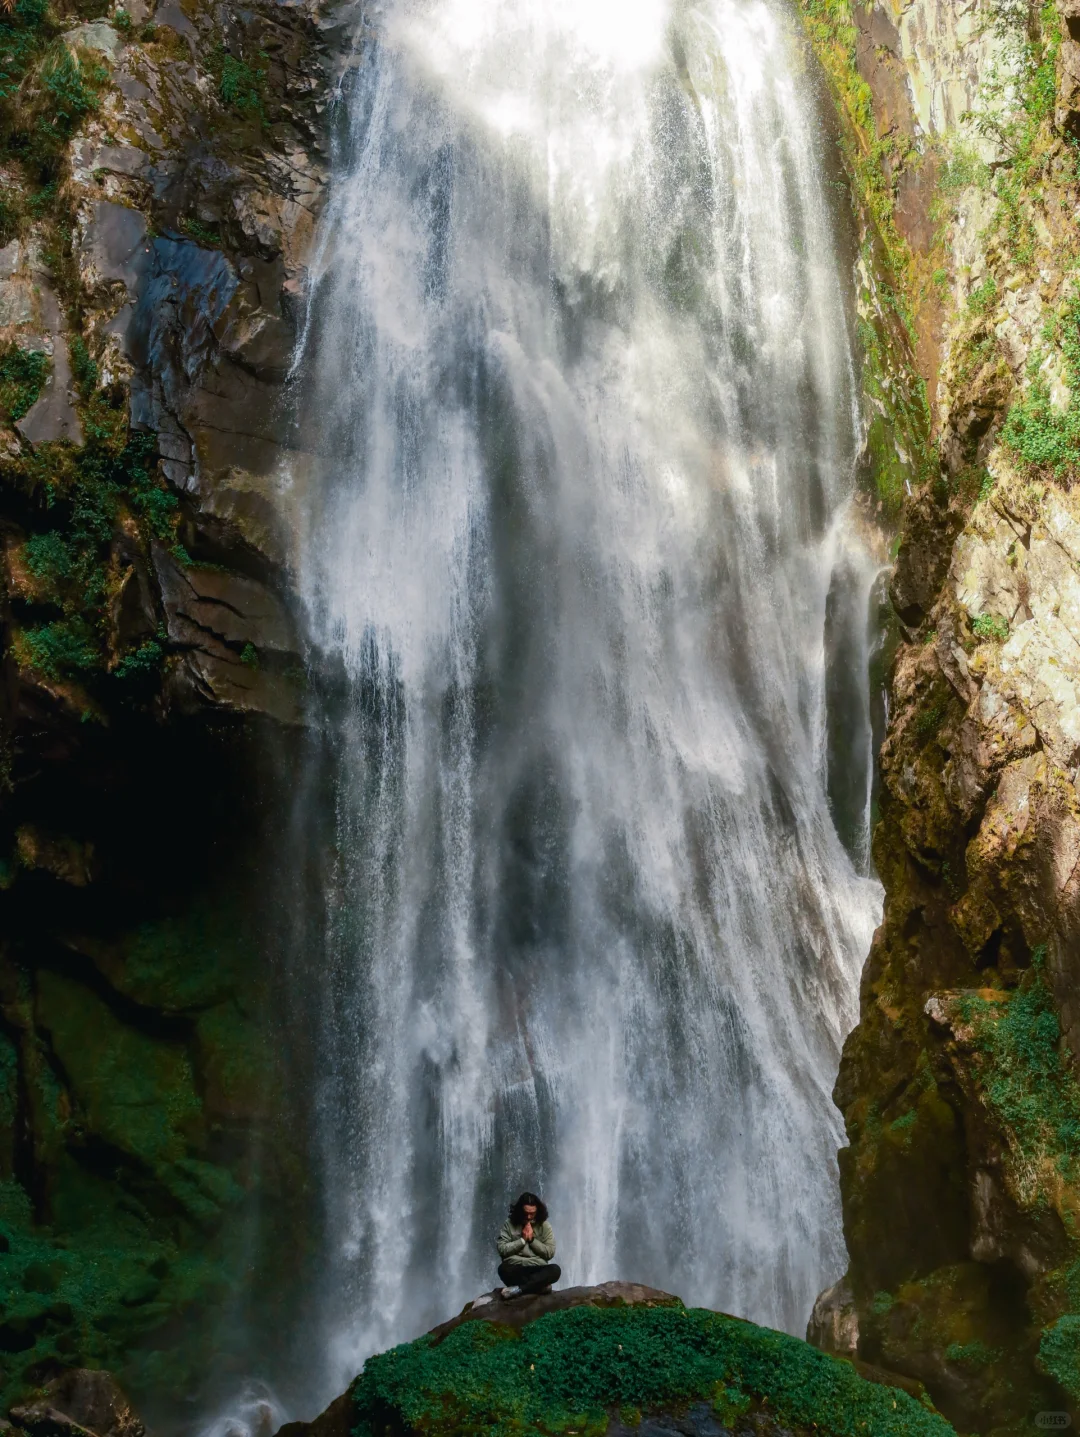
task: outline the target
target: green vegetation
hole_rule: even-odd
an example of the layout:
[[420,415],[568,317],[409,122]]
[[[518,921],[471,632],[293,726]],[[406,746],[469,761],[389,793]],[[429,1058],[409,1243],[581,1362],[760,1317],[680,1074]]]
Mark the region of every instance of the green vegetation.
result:
[[52,32],[48,16],[47,0],[17,0],[13,8],[0,7],[0,105],[0,123],[9,120],[9,108],[17,96],[21,82]]
[[67,144],[85,117],[98,108],[100,92],[107,79],[107,70],[89,52],[71,50],[60,35],[60,26],[46,0],[15,0],[9,7],[0,3],[0,161],[10,166],[17,183],[5,183],[0,199],[0,243],[5,243],[22,231],[29,220],[38,220],[55,212],[62,164]]
[[1042,1333],[1039,1350],[1040,1366],[1059,1383],[1071,1400],[1080,1402],[1080,1315],[1066,1314]]
[[[165,1231],[155,1235],[141,1213],[109,1211],[102,1182],[83,1176],[87,1200],[101,1204],[97,1223],[75,1234],[69,1228],[60,1242],[48,1228],[34,1228],[27,1196],[15,1182],[0,1183],[0,1230],[7,1240],[7,1250],[0,1254],[0,1281],[6,1297],[0,1317],[0,1338],[5,1352],[4,1375],[0,1382],[0,1404],[5,1408],[25,1391],[21,1373],[35,1362],[63,1361],[65,1354],[77,1352],[80,1360],[93,1365],[118,1366],[126,1349],[148,1329],[207,1292],[224,1299],[228,1285],[201,1243],[192,1243],[193,1254],[181,1259],[175,1242]],[[64,1173],[68,1183],[78,1181],[74,1173]]]
[[1017,991],[993,1001],[968,993],[958,1000],[962,1018],[974,1028],[973,1046],[983,1059],[979,1075],[988,1106],[996,1113],[1016,1155],[1030,1171],[1051,1162],[1062,1175],[1075,1178],[1080,1147],[1080,1084],[1074,1075],[1068,1053],[1062,1051],[1060,1023],[1049,986],[1044,978],[1045,948],[1034,952],[1031,967]]
[[1001,1356],[980,1339],[965,1343],[951,1342],[945,1349],[945,1357],[948,1362],[975,1370],[988,1366]]
[[938,731],[945,716],[946,706],[945,702],[938,701],[919,711],[915,719],[915,731],[920,738],[928,739]]
[[218,93],[223,104],[245,116],[265,119],[264,105],[267,56],[261,51],[254,65],[234,56],[222,45],[217,45],[210,58],[209,66],[218,83]]
[[1033,263],[1036,239],[1030,208],[1047,167],[1050,146],[1048,142],[1055,102],[1057,65],[1061,44],[1060,22],[1054,0],[1042,0],[1032,16],[1027,6],[999,3],[993,7],[993,26],[1005,50],[1004,63],[993,68],[982,86],[979,109],[970,117],[979,133],[993,140],[1007,159],[996,171],[993,188],[998,201],[996,227],[1003,236],[1014,268],[1027,268]]
[[245,1197],[253,1178],[236,1137],[221,1145],[219,1124],[274,1110],[275,1049],[254,1015],[266,973],[246,903],[229,880],[219,891],[190,897],[175,916],[152,917],[119,909],[120,931],[94,948],[109,989],[46,969],[5,968],[13,1026],[0,1031],[0,1124],[10,1133],[23,1103],[33,1118],[37,1209],[19,1183],[0,1171],[0,1412],[24,1397],[42,1363],[69,1367],[75,1360],[116,1370],[137,1397],[181,1404],[195,1386],[205,1347],[195,1332],[237,1289],[240,1269],[251,1261]]
[[[23,481],[44,491],[51,527],[28,538],[24,551],[27,567],[40,586],[40,600],[58,611],[55,616],[21,630],[15,641],[19,661],[54,679],[103,677],[108,665],[109,607],[117,576],[110,562],[111,539],[122,510],[135,514],[153,537],[172,538],[178,501],[157,476],[155,466],[156,436],[127,430],[122,412],[111,407],[116,396],[90,389],[84,413],[88,444],[79,452],[60,445],[43,446],[20,465]],[[151,640],[118,660],[114,672],[123,679],[149,673],[163,658],[160,644]],[[73,343],[73,361],[85,395],[97,374],[97,365]]]
[[[65,45],[51,49],[40,68],[39,78],[50,113],[38,121],[45,133],[57,149],[68,141],[79,121],[98,106],[97,89],[107,80],[107,73],[101,64],[74,53]],[[52,148],[44,141],[47,149]]]
[[[1077,162],[1062,160],[1060,140],[1053,127],[1062,32],[1057,8],[1051,0],[1038,0],[1034,6],[999,0],[989,6],[990,21],[1003,55],[985,78],[975,111],[966,118],[978,133],[993,141],[1001,157],[991,172],[961,140],[955,143],[942,171],[938,190],[945,200],[971,185],[990,190],[998,203],[984,240],[991,255],[1002,252],[1014,274],[1033,273],[1037,253],[1039,217],[1048,185],[1064,181]],[[1065,310],[1053,319],[1045,338],[1058,348],[1069,395],[1062,408],[1054,405],[1043,369],[1045,349],[1033,355],[1026,392],[1010,409],[1000,437],[1023,466],[1065,478],[1074,477],[1080,463],[1080,396],[1080,362],[1080,296],[1075,285]],[[954,382],[963,386],[995,359],[999,345],[987,324],[999,298],[999,287],[989,275],[970,293],[964,313],[973,323],[956,347]],[[1012,384],[1006,367],[1000,359],[1002,385]],[[1054,260],[1068,268],[1072,261],[1066,254]]]
[[197,243],[205,247],[216,247],[221,245],[221,236],[217,230],[204,225],[197,220],[189,217],[184,217],[179,222],[179,228],[185,235]]
[[1007,156],[1021,179],[1028,177],[1025,166],[1036,163],[1040,126],[1053,115],[1057,89],[1056,74],[1062,36],[1059,16],[1054,0],[1036,0],[1036,5],[1015,4],[1008,0],[996,0],[990,5],[991,27],[1004,47],[1003,63],[993,66],[982,87],[979,109],[970,117],[979,133],[991,138]]
[[71,49],[61,34],[61,24],[45,0],[14,0],[9,4],[0,4],[0,160],[11,165],[17,183],[6,183],[0,199],[0,244],[22,231],[28,219],[40,219],[55,212],[65,148],[87,115],[97,110],[101,91],[109,72],[91,52]]
[[992,171],[972,147],[961,140],[955,140],[944,156],[938,179],[938,191],[940,195],[951,197],[971,187],[986,189],[991,182]]
[[[971,184],[992,188],[998,207],[986,242],[999,244],[1015,273],[1033,269],[1037,247],[1036,218],[1047,183],[1054,179],[1058,143],[1053,131],[1057,71],[1062,37],[1056,5],[1043,0],[1030,15],[1027,6],[1001,2],[992,7],[992,24],[1004,48],[1004,60],[989,73],[981,91],[979,106],[969,118],[978,132],[994,141],[1003,157],[990,176],[974,155],[958,147],[943,169],[941,192],[950,195]],[[1080,470],[1080,282],[1074,282],[1067,300],[1043,332],[1046,344],[1057,353],[1069,395],[1055,405],[1043,365],[1049,353],[1045,347],[1032,354],[1026,391],[1010,409],[1000,437],[1023,467],[1070,481]],[[963,385],[995,357],[998,344],[985,324],[976,322],[958,351],[955,379]],[[965,312],[973,321],[986,321],[998,300],[998,286],[990,275],[970,293]]]
[[0,246],[5,246],[17,234],[20,220],[20,207],[14,194],[0,192]]
[[998,294],[996,281],[992,276],[988,276],[981,284],[973,288],[967,299],[966,307],[969,314],[974,315],[982,315],[988,312],[994,303]]
[[[925,385],[919,377],[906,376],[908,383],[895,383],[895,373],[890,377],[889,351],[892,345],[880,324],[859,320],[857,334],[863,357],[863,390],[875,408],[866,437],[866,449],[871,459],[876,493],[888,518],[898,518],[908,484],[918,484],[930,473],[929,416]],[[884,288],[883,301],[903,324],[904,317],[893,290]],[[872,255],[865,255],[867,266],[873,265]]]
[[49,365],[48,357],[43,351],[23,350],[14,343],[0,348],[0,418],[14,422],[22,418],[34,404],[46,379]]
[[1002,433],[1003,440],[1029,470],[1048,471],[1059,479],[1075,477],[1080,467],[1080,281],[1076,281],[1064,306],[1064,314],[1050,326],[1049,335],[1060,351],[1069,397],[1064,408],[1055,407],[1051,400],[1049,385],[1040,370],[1046,353],[1038,352],[1032,357],[1030,385],[1022,397],[1009,411]]
[[28,569],[36,578],[53,581],[69,578],[72,570],[72,556],[70,548],[62,536],[54,531],[31,536],[24,545],[24,555]]
[[101,660],[93,629],[86,619],[78,615],[31,627],[19,636],[18,645],[19,658],[28,666],[35,668],[48,677],[58,679],[67,673],[94,669],[100,666]]
[[987,614],[979,614],[972,623],[972,631],[977,638],[1002,643],[1006,641],[1009,635],[1009,626],[1008,621],[999,616]]
[[[164,658],[164,650],[160,641],[154,640],[146,640],[137,648],[122,657],[114,670],[116,676],[121,679],[156,674]],[[159,638],[164,637],[159,632]]]
[[704,1310],[688,1310],[679,1305],[650,1307],[581,1307],[540,1317],[518,1333],[506,1326],[484,1322],[465,1322],[438,1344],[428,1336],[370,1359],[353,1389],[358,1437],[384,1432],[388,1417],[433,1437],[470,1434],[605,1432],[610,1411],[708,1402],[722,1416],[767,1403],[770,1415],[783,1423],[847,1437],[944,1437],[953,1430],[943,1419],[903,1392],[863,1381],[850,1365],[787,1335]]
[[74,53],[62,40],[44,0],[18,0],[11,13],[0,12],[0,141],[11,158],[21,160],[40,184],[45,185],[56,179],[62,152],[83,118],[98,107],[98,95],[108,76],[103,66],[87,53]]
[[89,399],[97,385],[98,377],[98,365],[91,355],[85,341],[81,335],[76,335],[69,344],[69,350],[73,373],[83,399]]

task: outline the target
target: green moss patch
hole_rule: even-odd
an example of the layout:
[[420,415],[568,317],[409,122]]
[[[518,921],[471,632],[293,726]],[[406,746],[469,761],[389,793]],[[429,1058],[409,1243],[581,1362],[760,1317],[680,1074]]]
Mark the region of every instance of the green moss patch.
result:
[[7,1243],[0,1255],[0,1290],[5,1294],[0,1310],[0,1411],[27,1395],[27,1373],[42,1369],[41,1364],[103,1366],[135,1376],[139,1359],[131,1366],[131,1346],[196,1305],[225,1299],[235,1279],[206,1244],[164,1234],[134,1200],[119,1206],[108,1182],[82,1168],[66,1177],[71,1187],[80,1186],[87,1211],[94,1208],[94,1226],[62,1235],[33,1223],[28,1197],[16,1182],[0,1183],[0,1229]]
[[468,1434],[604,1432],[611,1413],[708,1403],[723,1422],[756,1405],[787,1425],[845,1437],[937,1437],[954,1431],[945,1420],[903,1392],[863,1381],[850,1364],[822,1353],[795,1338],[716,1313],[677,1307],[580,1307],[543,1316],[520,1332],[489,1322],[464,1322],[439,1343],[428,1336],[370,1359],[353,1389],[358,1437],[404,1428],[429,1434]]
[[973,1046],[982,1059],[978,1075],[985,1098],[1009,1137],[1016,1158],[1031,1170],[1051,1162],[1064,1177],[1075,1177],[1080,1149],[1080,1085],[1073,1073],[1068,1054],[1062,1052],[1060,1024],[1052,994],[1042,974],[1044,953],[1037,949],[1031,971],[1017,992],[991,1000],[969,993],[956,1000],[960,1015],[973,1029]]
[[259,951],[249,932],[249,920],[241,903],[229,894],[195,902],[183,912],[140,923],[111,940],[87,941],[86,948],[111,985],[136,1003],[172,1014],[204,1011],[228,999],[244,972],[258,972]]
[[1009,628],[1008,621],[1001,617],[988,614],[979,614],[972,623],[972,630],[975,636],[980,639],[986,639],[1001,643],[1005,642],[1009,636]]
[[1058,1382],[1072,1401],[1080,1401],[1080,1316],[1068,1313],[1043,1332],[1039,1350],[1039,1362],[1044,1371]]
[[[888,334],[880,316],[873,323],[860,319],[857,332],[862,355],[862,387],[872,411],[864,443],[876,497],[889,521],[897,521],[908,489],[921,483],[930,474],[930,422],[925,383],[915,376],[896,370],[894,338]],[[901,305],[889,303],[896,323],[902,327],[907,323]],[[895,299],[895,291],[883,292],[879,286],[879,299]],[[864,256],[868,270],[873,268],[873,256]]]
[[126,1153],[152,1170],[184,1158],[189,1140],[200,1138],[201,1112],[190,1056],[184,1043],[146,1034],[118,1019],[106,1003],[84,985],[62,975],[43,969],[37,979],[37,1016],[85,1114],[87,1126],[118,1152]]

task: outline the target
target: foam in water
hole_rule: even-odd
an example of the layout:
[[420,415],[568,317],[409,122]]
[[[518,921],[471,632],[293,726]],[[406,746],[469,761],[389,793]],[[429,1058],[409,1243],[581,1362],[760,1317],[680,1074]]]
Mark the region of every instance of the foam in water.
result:
[[[869,795],[865,620],[875,568],[847,516],[859,427],[843,296],[809,104],[785,10],[766,0],[387,0],[365,17],[376,38],[362,66],[322,237],[301,357],[310,442],[319,452],[303,582],[317,641],[344,660],[351,696],[339,724],[335,855],[326,876],[325,1083],[319,1102],[327,1213],[325,1396],[341,1389],[370,1352],[415,1335],[494,1282],[493,1232],[521,1186],[539,1186],[550,1203],[566,1282],[637,1279],[772,1325],[801,1332],[815,1293],[844,1269],[834,1156],[843,1134],[829,1095],[881,895],[840,841],[826,795],[828,724],[842,723]],[[838,715],[827,705],[829,599],[844,604],[857,701]]]

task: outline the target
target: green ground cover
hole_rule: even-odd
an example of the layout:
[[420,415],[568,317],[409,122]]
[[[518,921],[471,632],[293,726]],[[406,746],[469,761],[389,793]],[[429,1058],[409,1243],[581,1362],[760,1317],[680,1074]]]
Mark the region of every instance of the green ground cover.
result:
[[864,1381],[851,1364],[822,1353],[796,1338],[717,1313],[675,1305],[654,1307],[586,1306],[542,1316],[519,1333],[504,1324],[464,1322],[439,1343],[428,1336],[370,1359],[353,1389],[357,1418],[355,1437],[407,1428],[437,1437],[442,1434],[603,1433],[614,1411],[632,1426],[645,1410],[707,1402],[725,1424],[755,1407],[786,1425],[846,1437],[943,1437],[954,1430],[941,1416],[901,1391]]

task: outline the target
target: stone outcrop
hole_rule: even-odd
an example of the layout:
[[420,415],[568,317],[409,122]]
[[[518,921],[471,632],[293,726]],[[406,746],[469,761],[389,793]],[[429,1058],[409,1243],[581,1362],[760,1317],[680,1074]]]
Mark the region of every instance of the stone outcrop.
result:
[[74,1368],[47,1384],[38,1398],[12,1409],[11,1416],[17,1427],[12,1429],[29,1437],[145,1437],[146,1429],[120,1387],[108,1372]]
[[[541,1316],[587,1305],[609,1306],[615,1304],[634,1306],[671,1305],[679,1302],[673,1295],[643,1285],[619,1281],[614,1281],[593,1286],[558,1289],[546,1294],[527,1295],[508,1300],[501,1299],[497,1291],[483,1294],[466,1305],[460,1313],[433,1329],[429,1336],[439,1341],[463,1324],[475,1322],[496,1322],[517,1332]],[[333,1401],[325,1412],[311,1422],[291,1422],[279,1429],[275,1437],[350,1437],[356,1419],[351,1389]]]
[[[944,1437],[950,1430],[915,1383],[897,1387],[889,1374],[846,1361],[825,1360],[798,1340],[719,1313],[686,1309],[677,1297],[639,1284],[614,1281],[505,1300],[496,1293],[482,1295],[418,1341],[368,1360],[362,1375],[314,1421],[286,1423],[275,1437],[349,1437],[354,1430],[412,1433],[498,1432],[510,1424],[522,1431],[561,1432],[569,1422],[620,1437],[636,1432],[651,1437],[720,1437],[726,1433],[759,1437],[872,1430],[884,1437]],[[482,1369],[483,1355],[495,1349],[508,1361]]]

